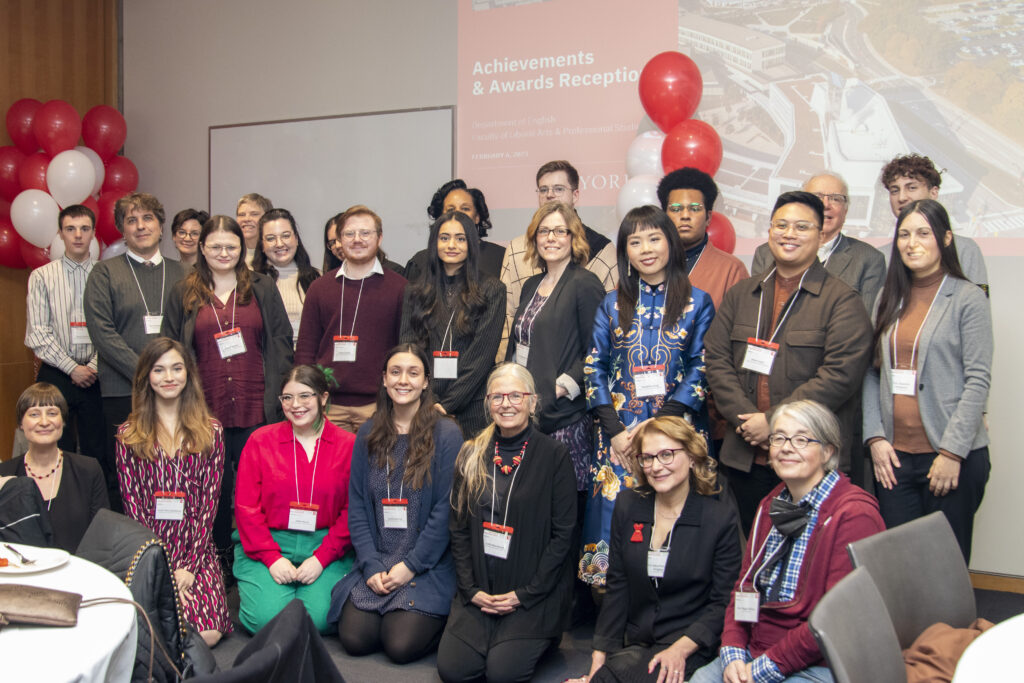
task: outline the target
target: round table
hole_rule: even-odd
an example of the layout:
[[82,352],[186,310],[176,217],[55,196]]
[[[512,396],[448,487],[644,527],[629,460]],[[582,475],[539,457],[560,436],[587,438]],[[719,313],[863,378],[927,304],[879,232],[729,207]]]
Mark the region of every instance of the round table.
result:
[[[137,643],[136,611],[130,604],[116,603],[80,608],[77,626],[71,628],[36,626],[8,626],[0,630],[0,665],[4,681],[89,682],[93,681],[116,682],[129,681],[133,670]],[[133,598],[127,586],[116,576],[98,565],[72,555],[68,563],[56,568],[32,574],[0,575],[0,583],[29,585],[57,589],[80,594],[86,599],[105,597]]]
[[1024,638],[1024,613],[1003,621],[982,633],[967,647],[958,662],[953,679],[953,683],[970,683],[1009,680],[1013,678],[1018,667],[1012,660],[1012,655]]

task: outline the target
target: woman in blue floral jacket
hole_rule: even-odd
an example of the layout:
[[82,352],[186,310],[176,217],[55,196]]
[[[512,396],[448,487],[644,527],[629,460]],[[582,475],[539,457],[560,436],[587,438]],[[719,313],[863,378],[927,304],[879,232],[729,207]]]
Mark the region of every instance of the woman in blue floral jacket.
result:
[[632,435],[638,426],[656,416],[671,415],[683,417],[707,437],[707,421],[703,337],[715,314],[710,295],[690,285],[685,268],[685,254],[672,221],[657,207],[645,206],[630,210],[620,225],[617,243],[619,289],[608,294],[596,313],[591,354],[586,358],[585,375],[587,404],[600,421],[595,460],[592,468],[593,482],[583,528],[583,552],[578,575],[585,582],[598,587],[605,585],[611,519],[616,495],[622,486],[633,487],[624,459],[629,451]]

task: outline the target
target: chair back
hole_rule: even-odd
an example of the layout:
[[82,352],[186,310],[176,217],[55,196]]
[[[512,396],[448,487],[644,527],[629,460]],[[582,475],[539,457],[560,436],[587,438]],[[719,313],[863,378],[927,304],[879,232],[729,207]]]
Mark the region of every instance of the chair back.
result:
[[941,511],[926,516],[852,543],[847,548],[853,567],[864,567],[870,574],[887,608],[901,648],[906,650],[929,625],[942,622],[957,628],[967,627],[977,616],[975,598],[967,567],[953,532]]
[[809,618],[809,625],[837,683],[907,683],[906,670],[898,642],[882,597],[866,569],[859,567],[836,583],[818,603]]

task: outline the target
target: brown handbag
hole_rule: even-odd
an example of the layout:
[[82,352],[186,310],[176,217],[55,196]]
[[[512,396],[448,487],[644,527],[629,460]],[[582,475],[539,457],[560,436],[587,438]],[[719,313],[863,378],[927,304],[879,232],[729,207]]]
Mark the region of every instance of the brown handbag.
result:
[[77,624],[78,612],[82,599],[81,595],[69,592],[20,584],[0,584],[0,627],[10,624],[27,624],[49,626],[73,627]]

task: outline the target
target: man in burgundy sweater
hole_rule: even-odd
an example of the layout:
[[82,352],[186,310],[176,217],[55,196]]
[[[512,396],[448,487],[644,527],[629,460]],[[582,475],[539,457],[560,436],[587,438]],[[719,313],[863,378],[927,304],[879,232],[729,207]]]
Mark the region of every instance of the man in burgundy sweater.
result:
[[296,364],[318,364],[331,370],[333,378],[328,419],[337,426],[353,433],[373,414],[378,387],[381,381],[385,354],[399,342],[403,293],[407,280],[391,270],[383,268],[376,255],[382,240],[382,223],[380,217],[366,206],[356,205],[346,210],[337,221],[344,261],[339,268],[327,272],[310,286],[304,303],[295,355]]

